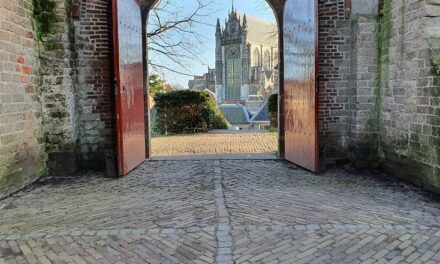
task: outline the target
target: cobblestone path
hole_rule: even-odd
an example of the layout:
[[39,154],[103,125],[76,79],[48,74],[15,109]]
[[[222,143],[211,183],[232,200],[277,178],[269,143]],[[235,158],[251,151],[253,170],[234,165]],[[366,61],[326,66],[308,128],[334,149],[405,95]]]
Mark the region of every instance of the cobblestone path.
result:
[[277,133],[261,132],[212,132],[212,133],[181,135],[154,137],[152,140],[152,156],[155,157],[171,156],[192,155],[217,154],[244,153],[276,153],[278,149]]
[[94,175],[89,175],[67,183],[37,185],[1,202],[0,217],[0,263],[338,263],[440,263],[440,203],[409,187],[336,170],[317,176],[280,161],[268,160],[204,160],[172,161],[147,161],[127,177],[113,180]]

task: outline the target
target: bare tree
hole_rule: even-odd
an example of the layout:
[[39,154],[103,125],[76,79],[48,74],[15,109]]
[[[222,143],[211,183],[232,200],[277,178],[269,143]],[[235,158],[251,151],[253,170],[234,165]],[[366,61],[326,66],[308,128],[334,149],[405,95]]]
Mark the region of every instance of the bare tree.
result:
[[[210,23],[209,19],[215,12],[211,10],[212,0],[196,0],[196,8],[190,12],[183,13],[184,7],[177,4],[184,4],[188,1],[165,0],[161,0],[158,6],[151,11],[148,26],[148,35],[149,67],[157,72],[168,71],[183,75],[193,76],[191,69],[191,64],[196,63],[204,63],[199,55],[199,51],[203,48],[204,38],[195,28],[199,25],[206,25],[214,27],[215,25]],[[177,69],[169,66],[170,61],[182,69]],[[160,58],[164,58],[168,61],[161,61]]]

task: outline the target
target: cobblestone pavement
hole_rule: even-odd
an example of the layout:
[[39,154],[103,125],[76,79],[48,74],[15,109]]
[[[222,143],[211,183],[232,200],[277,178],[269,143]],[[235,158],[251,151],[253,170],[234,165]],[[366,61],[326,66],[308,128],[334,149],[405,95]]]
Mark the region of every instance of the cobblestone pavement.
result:
[[401,184],[382,181],[366,176],[335,170],[317,176],[277,160],[199,160],[167,161],[147,161],[127,177],[112,180],[96,175],[89,175],[68,182],[40,184],[0,202],[0,263],[336,263],[440,263],[440,204],[419,191]]
[[237,132],[226,131],[228,132],[214,131],[215,132],[201,134],[179,135],[156,137],[152,138],[152,156],[155,157],[189,155],[219,154],[242,153],[276,153],[278,150],[278,139],[276,133],[264,132],[247,132],[243,131]]

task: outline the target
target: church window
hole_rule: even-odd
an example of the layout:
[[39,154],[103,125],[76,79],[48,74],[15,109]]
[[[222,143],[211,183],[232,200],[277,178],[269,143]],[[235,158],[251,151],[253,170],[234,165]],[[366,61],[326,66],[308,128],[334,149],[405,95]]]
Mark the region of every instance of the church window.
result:
[[240,100],[241,80],[241,65],[240,54],[237,48],[231,48],[227,50],[226,59],[226,87],[225,100]]
[[260,53],[258,49],[259,48],[255,48],[253,52],[251,62],[252,62],[251,71],[251,82],[253,83],[257,83],[259,78],[259,71],[258,69],[260,65]]
[[263,65],[266,70],[269,70],[271,67],[271,59],[270,52],[267,50],[264,52]]
[[260,54],[257,48],[256,47],[253,53],[252,63],[252,67],[258,67],[260,63]]

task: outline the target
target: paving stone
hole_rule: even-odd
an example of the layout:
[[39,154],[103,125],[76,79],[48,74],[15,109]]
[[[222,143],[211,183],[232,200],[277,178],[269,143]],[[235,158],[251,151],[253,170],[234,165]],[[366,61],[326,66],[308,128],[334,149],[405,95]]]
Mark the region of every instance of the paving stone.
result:
[[271,160],[168,160],[164,161],[148,161],[124,178],[113,180],[92,174],[62,183],[49,183],[37,185],[2,202],[15,205],[0,208],[0,263],[55,263],[60,262],[85,263],[340,263],[438,263],[440,259],[438,252],[440,245],[440,203],[428,199],[425,195],[400,184],[394,184],[360,175],[353,175],[336,169],[320,175],[313,175],[283,162]]
[[234,154],[244,153],[249,154],[268,153],[275,154],[278,150],[278,137],[276,133],[271,133],[262,131],[252,132],[237,132],[226,132],[216,133],[216,132],[197,134],[183,135],[176,135],[156,137],[152,137],[152,157],[159,157],[180,156],[199,155],[215,155],[236,153]]

